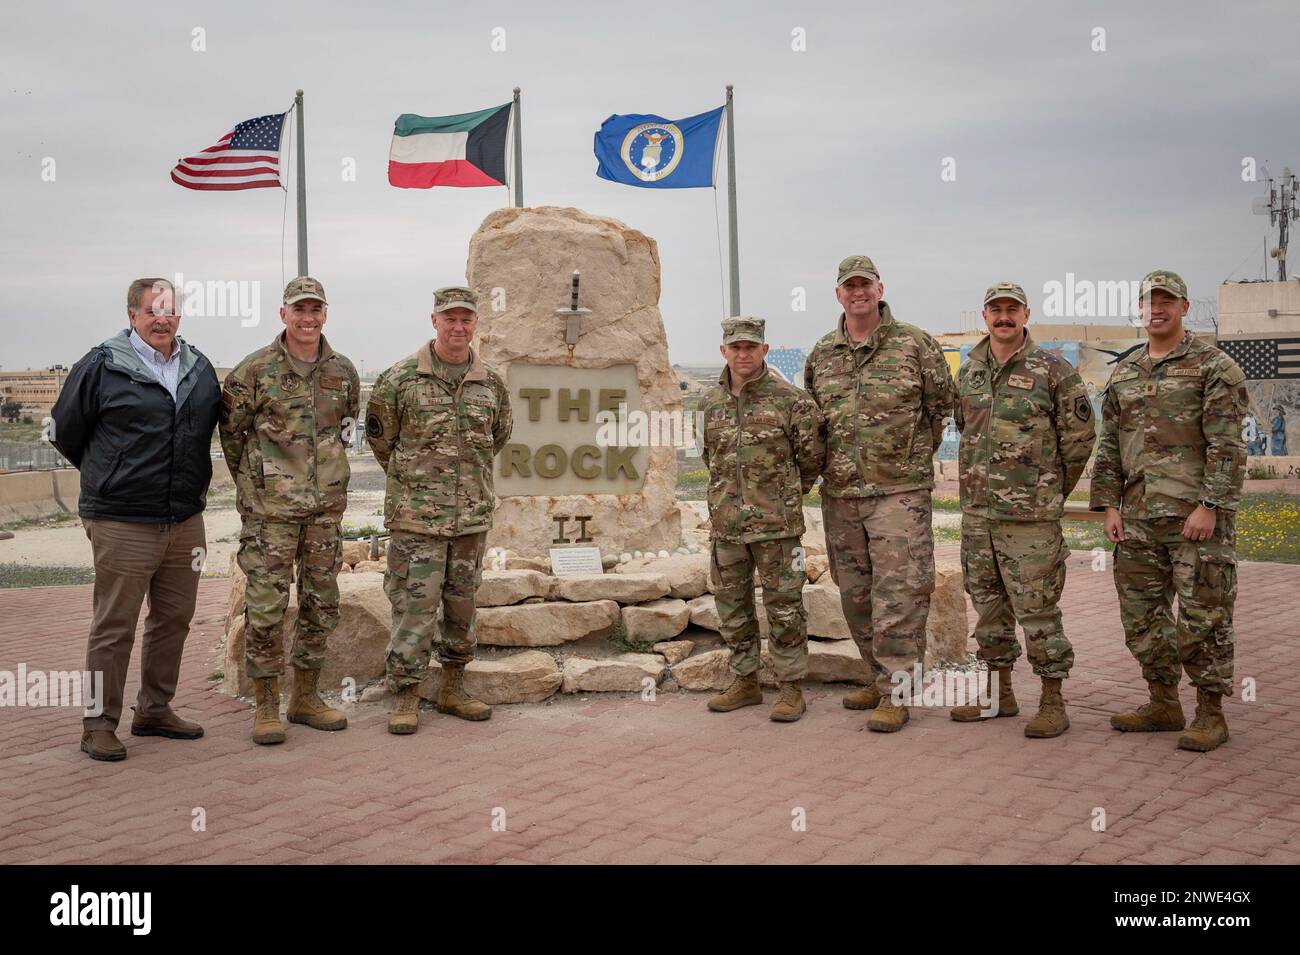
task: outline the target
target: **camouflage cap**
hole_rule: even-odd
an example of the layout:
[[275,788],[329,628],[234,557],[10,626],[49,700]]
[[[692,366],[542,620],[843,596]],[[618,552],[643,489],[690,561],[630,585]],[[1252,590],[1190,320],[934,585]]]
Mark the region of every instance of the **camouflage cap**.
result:
[[985,293],[983,303],[986,305],[998,298],[1010,298],[1027,307],[1029,303],[1022,287],[1014,282],[999,282],[989,287]]
[[283,304],[288,305],[307,299],[316,299],[327,305],[327,301],[322,284],[313,278],[306,276],[300,276],[293,279],[286,285],[283,295]]
[[435,302],[434,307],[434,313],[444,312],[454,308],[463,308],[477,313],[477,295],[473,290],[462,286],[453,286],[436,289],[434,293]]
[[723,340],[724,345],[742,341],[746,341],[760,344],[764,343],[765,323],[764,319],[747,316],[739,316],[726,319],[722,322]]
[[1147,274],[1141,282],[1139,296],[1145,298],[1154,290],[1162,290],[1181,298],[1188,299],[1188,294],[1186,284],[1179,274],[1166,270],[1156,270]]
[[838,270],[837,285],[843,285],[846,280],[857,275],[877,282],[880,276],[871,259],[864,255],[853,255],[844,259],[839,265]]

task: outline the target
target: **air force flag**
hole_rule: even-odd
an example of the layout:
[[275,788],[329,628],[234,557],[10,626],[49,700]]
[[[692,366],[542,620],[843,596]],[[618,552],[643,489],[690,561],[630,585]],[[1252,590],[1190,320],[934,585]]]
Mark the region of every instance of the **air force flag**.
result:
[[677,121],[669,121],[655,115],[637,114],[609,116],[595,135],[594,150],[598,163],[597,176],[611,181],[640,187],[663,188],[708,187],[714,185],[715,154],[723,107]]

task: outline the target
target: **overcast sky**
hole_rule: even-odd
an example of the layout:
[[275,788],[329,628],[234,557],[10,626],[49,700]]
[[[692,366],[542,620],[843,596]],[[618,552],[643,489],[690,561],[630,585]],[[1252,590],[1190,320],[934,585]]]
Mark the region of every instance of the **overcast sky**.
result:
[[[997,279],[1020,281],[1040,318],[1044,282],[1130,280],[1157,266],[1182,272],[1194,297],[1213,297],[1223,279],[1261,277],[1267,219],[1249,214],[1263,184],[1241,181],[1244,157],[1300,169],[1299,69],[1279,41],[1294,42],[1300,18],[1295,2],[1117,3],[1018,2],[998,4],[895,2],[577,3],[55,3],[10,1],[0,42],[0,366],[7,370],[73,361],[125,323],[124,293],[131,278],[153,274],[262,283],[262,324],[246,329],[237,317],[186,318],[181,332],[223,366],[271,340],[278,329],[283,192],[193,193],[169,181],[173,163],[210,145],[238,121],[287,108],[297,87],[306,89],[311,270],[330,294],[330,343],[370,371],[389,365],[428,336],[432,288],[463,282],[468,238],[492,209],[509,203],[504,189],[398,190],[386,183],[393,120],[402,112],[441,116],[506,103],[515,84],[523,88],[526,205],[571,205],[622,220],[658,240],[662,265],[662,309],[674,362],[714,361],[724,303],[726,189],[643,190],[596,179],[592,135],[610,113],[654,112],[673,120],[721,105],[725,83],[735,83],[742,311],[768,318],[769,342],[807,347],[835,322],[834,267],[848,253],[874,257],[896,316],[936,332],[954,331]],[[282,256],[289,277],[296,271],[292,198]],[[342,181],[343,158],[355,158],[357,181]],[[794,288],[807,289],[807,311],[792,310]],[[55,182],[41,181],[44,158],[55,159]],[[194,28],[205,30],[206,52],[192,50]],[[494,28],[504,28],[506,51],[492,51]],[[955,181],[940,177],[946,156],[955,160]],[[806,36],[806,51],[791,49],[796,27]]]

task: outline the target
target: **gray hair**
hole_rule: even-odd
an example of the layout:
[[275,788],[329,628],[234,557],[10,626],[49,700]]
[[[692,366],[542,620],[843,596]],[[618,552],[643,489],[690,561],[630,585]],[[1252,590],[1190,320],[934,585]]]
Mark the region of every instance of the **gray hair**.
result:
[[163,278],[138,278],[131,283],[128,290],[127,303],[129,309],[136,310],[141,306],[143,292],[148,289],[158,290],[160,286],[165,287],[175,295],[175,289],[173,284],[170,280]]

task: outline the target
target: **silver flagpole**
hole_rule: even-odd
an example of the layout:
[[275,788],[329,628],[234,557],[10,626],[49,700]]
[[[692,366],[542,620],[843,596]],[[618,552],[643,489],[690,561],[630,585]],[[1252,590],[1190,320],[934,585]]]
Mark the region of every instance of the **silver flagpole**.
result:
[[295,102],[297,115],[297,180],[296,184],[297,202],[298,276],[308,276],[308,261],[306,215],[305,158],[305,147],[303,89],[296,90]]
[[513,155],[514,191],[514,206],[523,208],[522,171],[522,133],[520,88],[516,86],[513,90],[513,108],[514,130]]
[[727,84],[726,90],[727,150],[728,180],[729,238],[730,300],[731,316],[741,315],[739,279],[736,177],[734,134],[733,85]]

